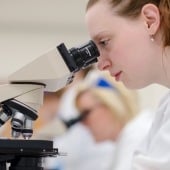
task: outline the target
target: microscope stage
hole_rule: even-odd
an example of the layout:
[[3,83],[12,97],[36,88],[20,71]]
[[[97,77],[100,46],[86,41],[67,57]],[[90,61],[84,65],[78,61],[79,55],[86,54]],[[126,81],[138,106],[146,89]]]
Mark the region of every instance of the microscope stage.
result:
[[27,140],[9,139],[0,139],[0,155],[12,155],[12,154],[16,155],[35,156],[41,156],[43,157],[57,155],[58,153],[58,149],[54,149],[53,146],[53,141],[41,140]]

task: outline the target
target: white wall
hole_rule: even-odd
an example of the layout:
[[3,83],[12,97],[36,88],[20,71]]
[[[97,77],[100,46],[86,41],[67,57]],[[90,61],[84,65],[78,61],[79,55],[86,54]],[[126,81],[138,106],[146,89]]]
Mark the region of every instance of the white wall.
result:
[[29,56],[42,54],[45,51],[52,47],[54,47],[63,41],[69,47],[75,45],[79,45],[83,42],[89,40],[84,24],[84,18],[85,2],[78,0],[68,0],[70,1],[62,0],[28,0],[30,1],[22,0],[12,0],[14,1],[6,0],[7,1],[0,0],[0,44],[1,50],[0,54],[12,57],[13,56]]
[[[77,46],[89,40],[84,21],[85,6],[86,2],[85,0],[38,0],[0,0],[0,58],[5,57],[9,59],[9,67],[10,65],[10,58],[15,57],[18,61],[24,60],[28,57],[31,57],[43,54],[43,53],[51,48],[53,48],[60,43],[64,42],[68,48],[73,46]],[[146,107],[155,109],[159,99],[167,90],[162,87],[153,85],[139,91],[141,107],[144,108]]]

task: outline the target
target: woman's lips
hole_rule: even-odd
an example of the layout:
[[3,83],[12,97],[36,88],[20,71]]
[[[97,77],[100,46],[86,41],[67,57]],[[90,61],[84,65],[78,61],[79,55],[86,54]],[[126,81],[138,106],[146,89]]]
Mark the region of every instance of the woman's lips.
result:
[[115,74],[114,75],[116,81],[119,81],[122,71],[119,72]]

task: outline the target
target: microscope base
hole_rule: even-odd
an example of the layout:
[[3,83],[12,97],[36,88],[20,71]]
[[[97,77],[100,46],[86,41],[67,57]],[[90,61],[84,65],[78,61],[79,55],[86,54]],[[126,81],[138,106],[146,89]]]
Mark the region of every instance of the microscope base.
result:
[[54,149],[53,147],[53,143],[52,141],[38,140],[21,140],[15,139],[17,140],[9,139],[0,139],[0,169],[3,170],[7,170],[7,162],[9,165],[9,170],[41,170],[45,169],[42,166],[42,158],[47,157],[53,156],[57,156],[58,154],[58,149]]

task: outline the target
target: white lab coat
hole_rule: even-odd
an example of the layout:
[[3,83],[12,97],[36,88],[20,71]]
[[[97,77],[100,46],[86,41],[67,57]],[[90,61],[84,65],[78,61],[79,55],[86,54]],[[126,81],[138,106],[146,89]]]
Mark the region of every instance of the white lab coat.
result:
[[149,110],[143,110],[143,111],[139,113],[136,117],[127,124],[121,133],[121,134],[117,142],[117,145],[115,153],[115,160],[113,160],[113,170],[130,170],[133,168],[131,167],[134,153],[141,143],[145,138],[148,133],[152,123],[153,119],[153,112],[152,112]]
[[135,153],[132,165],[132,170],[170,170],[170,93],[168,93],[162,101],[155,116],[155,120],[154,120],[150,131],[144,142],[141,146]]

